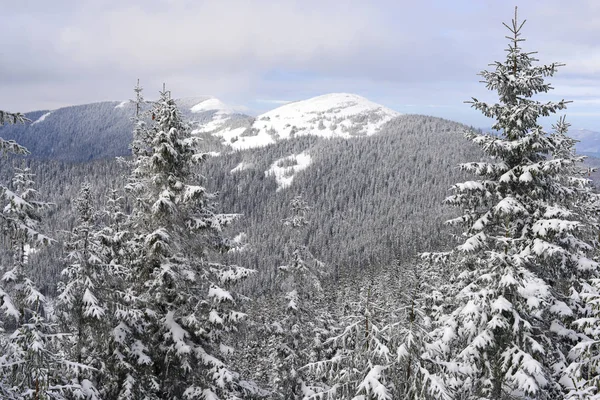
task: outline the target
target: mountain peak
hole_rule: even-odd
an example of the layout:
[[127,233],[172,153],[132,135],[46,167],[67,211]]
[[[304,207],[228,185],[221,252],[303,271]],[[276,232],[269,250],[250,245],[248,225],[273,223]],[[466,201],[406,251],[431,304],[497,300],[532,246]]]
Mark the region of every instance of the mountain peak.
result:
[[331,93],[296,102],[289,103],[258,116],[250,129],[242,136],[236,138],[229,143],[235,148],[241,149],[268,145],[280,139],[286,139],[296,136],[311,135],[329,138],[348,138],[356,136],[367,136],[377,133],[385,123],[401,114],[356,94],[342,93]]
[[235,110],[218,99],[216,98],[209,98],[197,103],[191,107],[190,106],[190,111],[193,113],[208,111],[215,111],[221,114],[231,114],[235,113]]

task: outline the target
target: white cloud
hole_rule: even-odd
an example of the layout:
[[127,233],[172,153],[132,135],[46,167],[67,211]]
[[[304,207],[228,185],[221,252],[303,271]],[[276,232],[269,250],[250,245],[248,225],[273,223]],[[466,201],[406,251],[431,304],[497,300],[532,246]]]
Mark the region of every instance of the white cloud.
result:
[[282,66],[302,67],[318,59],[347,58],[365,45],[384,39],[385,33],[379,29],[373,31],[369,22],[377,18],[376,9],[362,7],[360,2],[352,1],[346,6],[338,7],[339,3],[317,2],[312,1],[300,2],[265,1],[260,3],[237,0],[222,0],[211,2],[196,2],[178,1],[160,2],[154,7],[145,4],[116,6],[108,11],[86,12],[61,29],[57,49],[83,66],[108,65],[129,71],[139,71],[146,68],[168,72],[197,69],[198,73],[243,71],[249,69]]
[[[509,22],[513,11],[511,4],[489,0],[458,0],[454,2],[397,0],[349,0],[345,2],[334,0],[219,0],[214,1],[170,0],[55,0],[51,1],[23,0],[4,4],[0,22],[0,108],[27,110],[111,99],[128,99],[136,79],[140,78],[150,98],[164,81],[178,97],[209,93],[233,104],[246,104],[261,110],[283,103],[284,99],[297,100],[329,92],[354,92],[389,106],[407,104],[451,118],[455,110],[469,109],[462,102],[470,97],[493,97],[478,81],[476,74],[490,62],[503,59],[506,42],[502,21]],[[525,50],[538,50],[542,62],[560,61],[567,63],[551,81],[556,89],[550,95],[584,101],[572,107],[593,107],[600,91],[600,2],[593,0],[571,2],[567,8],[561,0],[546,0],[542,8],[537,2],[524,1],[519,5],[520,15],[528,20],[523,33]]]

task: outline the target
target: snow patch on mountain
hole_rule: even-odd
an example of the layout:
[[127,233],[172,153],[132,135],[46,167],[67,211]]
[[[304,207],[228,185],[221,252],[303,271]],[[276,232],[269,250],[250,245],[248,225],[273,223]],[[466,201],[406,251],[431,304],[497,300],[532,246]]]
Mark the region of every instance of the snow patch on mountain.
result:
[[232,174],[243,171],[249,169],[253,167],[253,164],[251,163],[247,163],[243,161],[242,161],[234,168],[230,170],[231,175]]
[[115,106],[115,109],[123,108],[129,103],[131,102],[127,100],[121,102]]
[[37,120],[32,123],[32,125],[34,125],[43,122],[51,113],[52,115],[52,111],[51,111],[49,112],[48,112],[39,117]]
[[192,134],[201,136],[204,135],[210,135],[221,138],[221,141],[225,144],[230,144],[236,141],[238,137],[244,133],[251,125],[253,118],[239,113],[232,107],[215,98],[197,98],[198,101],[192,103],[191,99],[182,99],[186,106],[184,109],[193,127]]
[[284,189],[290,186],[296,173],[305,169],[312,163],[312,158],[308,153],[304,152],[299,154],[289,156],[276,160],[265,173],[266,176],[274,176],[278,186],[277,191]]
[[242,149],[265,146],[274,143],[278,140],[287,139],[297,136],[306,135],[312,135],[327,138],[347,138],[372,135],[378,132],[385,123],[401,114],[357,95],[344,93],[332,93],[301,101],[286,104],[257,117],[250,128],[235,140],[226,143],[237,149]]
[[219,114],[232,114],[236,112],[233,109],[221,101],[215,98],[210,98],[199,103],[191,107],[190,110],[193,113],[197,113],[207,111],[215,111]]

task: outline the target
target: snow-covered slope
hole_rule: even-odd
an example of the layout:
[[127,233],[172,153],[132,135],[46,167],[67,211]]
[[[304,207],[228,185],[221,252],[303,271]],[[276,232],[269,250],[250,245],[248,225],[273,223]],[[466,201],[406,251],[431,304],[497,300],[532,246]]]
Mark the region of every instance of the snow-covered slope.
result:
[[382,125],[400,114],[383,106],[370,101],[358,95],[342,93],[332,93],[301,101],[290,103],[270,111],[257,117],[250,128],[242,132],[238,131],[219,134],[226,143],[237,149],[243,149],[264,146],[275,142],[279,140],[301,135],[313,135],[328,138],[349,138],[355,136],[363,136],[375,134],[380,130]]
[[246,115],[237,112],[234,108],[229,106],[218,99],[210,97],[196,99],[197,101],[183,99],[177,101],[183,113],[191,122],[194,129],[192,133],[201,136],[212,136],[216,137],[225,144],[229,144],[233,138],[237,137],[250,128],[252,122],[252,118]]
[[292,183],[294,176],[294,174],[307,168],[311,164],[312,160],[311,156],[308,153],[304,152],[299,154],[289,156],[276,160],[265,173],[266,176],[274,176],[278,186],[277,191],[289,187]]

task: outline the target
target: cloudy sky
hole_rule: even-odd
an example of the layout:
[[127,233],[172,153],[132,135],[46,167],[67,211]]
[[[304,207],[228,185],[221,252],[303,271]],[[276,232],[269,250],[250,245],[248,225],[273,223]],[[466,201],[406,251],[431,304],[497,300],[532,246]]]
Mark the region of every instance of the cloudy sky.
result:
[[[494,0],[297,0],[34,0],[4,1],[0,3],[0,110],[25,111],[107,100],[120,100],[132,97],[132,88],[139,77],[149,98],[166,82],[176,97],[212,95],[251,114],[267,111],[285,102],[332,92],[356,93],[401,112],[435,115],[482,127],[492,123],[462,102],[473,97],[493,101],[494,95],[486,90],[476,74],[491,62],[504,59],[507,32],[501,23],[510,21],[514,12],[512,3]],[[567,111],[567,117],[576,128],[600,129],[600,2],[596,0],[546,0],[542,1],[516,1],[521,16],[527,19],[524,32],[526,50],[537,51],[541,62],[562,62],[566,64],[551,81],[556,89],[543,99],[568,99],[574,101]]]

